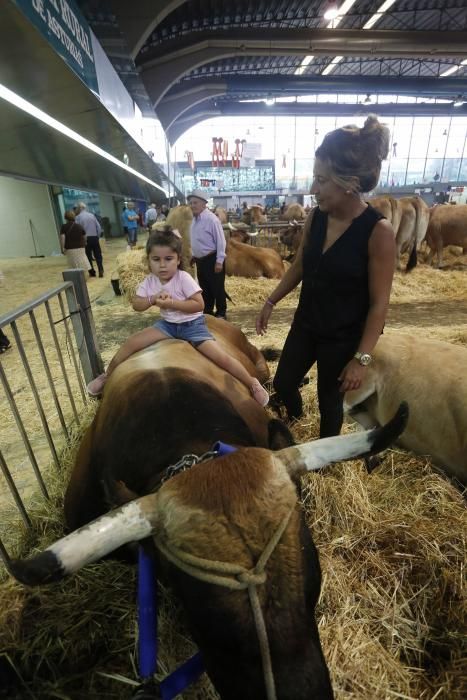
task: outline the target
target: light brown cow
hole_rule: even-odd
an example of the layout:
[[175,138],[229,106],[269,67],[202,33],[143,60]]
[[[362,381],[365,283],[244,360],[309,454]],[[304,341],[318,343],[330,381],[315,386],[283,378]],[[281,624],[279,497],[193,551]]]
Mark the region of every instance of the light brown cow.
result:
[[304,226],[294,225],[291,223],[288,228],[284,229],[280,231],[280,241],[291,251],[291,255],[286,260],[293,259],[293,258],[298,250],[302,239],[303,235]]
[[267,218],[265,214],[262,206],[258,205],[251,205],[248,209],[243,211],[242,217],[242,221],[250,225],[258,224],[267,222]]
[[467,347],[398,333],[391,333],[380,337],[374,352],[374,359],[367,369],[361,387],[356,391],[347,392],[345,396],[344,409],[365,428],[384,423],[402,397],[407,400],[409,407],[409,419],[407,427],[399,442],[403,447],[422,455],[429,455],[450,476],[454,477],[467,486]]
[[297,203],[291,203],[287,208],[284,213],[280,215],[279,219],[286,221],[294,221],[292,220],[300,221],[305,220],[307,215],[305,211],[304,207]]
[[459,204],[461,205],[441,205],[434,207],[430,210],[430,218],[426,234],[426,241],[430,249],[427,260],[430,265],[436,251],[437,255],[437,267],[441,267],[442,263],[443,248],[450,245],[462,247],[464,255],[467,251],[467,205]]
[[264,277],[272,279],[281,279],[286,271],[282,260],[278,252],[273,249],[248,245],[232,238],[227,241],[225,266],[227,275],[254,278]]
[[191,238],[190,233],[193,216],[191,209],[188,205],[180,205],[171,209],[165,223],[173,228],[178,229],[183,239],[182,254],[182,261],[183,269],[194,276],[194,268],[191,264],[192,253],[191,248]]
[[214,213],[219,219],[222,224],[226,224],[228,221],[228,216],[226,211],[223,207],[217,206],[215,207]]
[[397,199],[391,196],[387,195],[368,199],[370,204],[382,214],[392,225],[396,239],[396,267],[401,270],[400,255],[406,251],[409,255],[406,271],[410,271],[417,263],[417,251],[425,236],[429,215],[429,209],[423,200],[418,197],[404,197]]

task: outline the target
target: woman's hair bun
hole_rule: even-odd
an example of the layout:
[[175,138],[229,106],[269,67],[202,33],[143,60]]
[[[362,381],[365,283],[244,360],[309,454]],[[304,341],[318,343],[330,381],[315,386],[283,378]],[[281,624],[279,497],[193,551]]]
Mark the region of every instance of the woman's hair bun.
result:
[[380,160],[384,160],[388,157],[390,138],[390,133],[388,128],[378,120],[378,117],[374,114],[370,114],[366,119],[364,124],[361,130],[361,134],[364,139],[373,141],[375,150]]

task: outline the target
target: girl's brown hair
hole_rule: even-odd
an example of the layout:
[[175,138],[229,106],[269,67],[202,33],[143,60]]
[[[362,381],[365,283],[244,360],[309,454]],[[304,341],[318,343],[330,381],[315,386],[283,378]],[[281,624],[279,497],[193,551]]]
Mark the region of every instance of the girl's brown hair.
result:
[[157,224],[160,228],[153,229],[148,238],[146,245],[146,254],[149,258],[151,251],[154,246],[164,246],[168,247],[176,253],[180,260],[179,269],[182,269],[181,257],[182,253],[182,239],[179,233],[178,236],[170,226]]
[[315,156],[329,167],[331,174],[331,179],[340,186],[355,193],[368,192],[378,184],[382,161],[388,156],[390,134],[389,129],[379,122],[376,115],[369,115],[361,129],[354,125],[349,125],[335,130],[327,134],[322,143],[315,152]]

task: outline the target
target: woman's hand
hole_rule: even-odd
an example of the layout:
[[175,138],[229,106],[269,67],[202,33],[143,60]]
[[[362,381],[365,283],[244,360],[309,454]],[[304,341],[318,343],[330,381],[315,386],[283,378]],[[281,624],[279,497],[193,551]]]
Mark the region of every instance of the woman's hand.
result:
[[340,391],[344,392],[358,389],[361,384],[367,368],[363,366],[353,357],[344,368],[338,378],[341,383]]
[[259,314],[256,319],[256,331],[258,335],[264,335],[267,331],[268,322],[274,307],[271,304],[265,303]]

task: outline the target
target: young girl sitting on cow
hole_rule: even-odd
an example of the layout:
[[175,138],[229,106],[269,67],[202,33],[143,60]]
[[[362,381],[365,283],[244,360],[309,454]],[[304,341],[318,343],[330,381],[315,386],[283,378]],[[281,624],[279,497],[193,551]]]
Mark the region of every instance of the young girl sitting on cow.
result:
[[163,230],[155,231],[148,238],[146,249],[150,273],[138,287],[132,304],[135,311],[144,311],[154,306],[159,306],[162,319],[156,321],[154,325],[133,335],[128,338],[111,361],[106,372],[90,382],[87,388],[90,396],[100,396],[108,378],[119,364],[138,351],[165,339],[171,338],[185,340],[190,343],[202,354],[242,382],[250,391],[255,400],[264,407],[268,402],[268,394],[256,378],[252,377],[239,361],[229,356],[218,344],[208,330],[203,312],[204,304],[200,286],[188,273],[180,269],[181,261],[182,240],[178,231],[165,226]]

